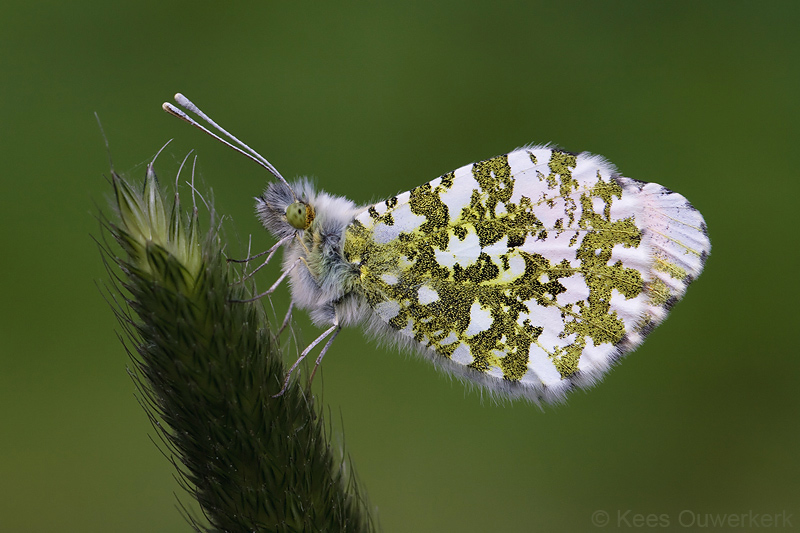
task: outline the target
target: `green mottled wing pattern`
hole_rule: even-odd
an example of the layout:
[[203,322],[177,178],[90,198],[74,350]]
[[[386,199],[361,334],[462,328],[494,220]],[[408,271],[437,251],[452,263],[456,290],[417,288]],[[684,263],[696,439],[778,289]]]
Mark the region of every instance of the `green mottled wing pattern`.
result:
[[614,168],[600,157],[534,146],[464,167],[364,210],[344,232],[344,256],[359,273],[355,291],[365,298],[381,322],[450,368],[465,368],[463,374],[484,385],[501,384],[506,391],[550,401],[559,399],[573,386],[587,386],[601,377],[615,360],[638,345],[701,271],[710,247],[702,216],[681,196],[656,184],[640,182],[616,175]]

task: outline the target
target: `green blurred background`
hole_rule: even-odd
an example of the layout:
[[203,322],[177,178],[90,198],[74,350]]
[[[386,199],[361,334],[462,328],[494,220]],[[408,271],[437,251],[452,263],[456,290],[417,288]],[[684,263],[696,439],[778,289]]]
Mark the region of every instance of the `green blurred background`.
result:
[[[185,501],[171,467],[150,440],[153,431],[136,400],[112,313],[96,286],[107,279],[95,243],[98,208],[108,210],[108,157],[93,112],[101,117],[116,169],[138,178],[162,143],[174,138],[156,164],[162,176],[171,176],[188,150],[197,149],[200,190],[213,189],[216,208],[234,219],[231,254],[239,254],[252,233],[254,251],[272,243],[253,216],[253,199],[269,178],[259,167],[160,111],[159,105],[180,90],[271,160],[285,176],[312,175],[326,189],[362,203],[387,197],[472,161],[496,155],[533,141],[604,154],[628,177],[658,182],[688,197],[706,218],[714,247],[705,272],[662,326],[595,390],[574,393],[566,405],[543,410],[523,403],[499,406],[411,357],[378,347],[355,329],[342,332],[315,383],[334,422],[336,446],[345,444],[385,531],[470,531],[591,530],[607,511],[610,529],[626,529],[634,514],[666,515],[672,530],[710,513],[794,514],[792,525],[800,526],[800,400],[798,347],[798,143],[800,132],[800,5],[796,2],[535,2],[289,3],[105,2],[12,2],[0,6],[0,147],[3,170],[0,185],[3,299],[0,308],[0,531],[189,531],[176,509],[175,492]],[[273,300],[279,315],[288,303],[285,289]],[[300,319],[305,341],[319,333]],[[262,287],[277,274],[274,269],[261,278]]]

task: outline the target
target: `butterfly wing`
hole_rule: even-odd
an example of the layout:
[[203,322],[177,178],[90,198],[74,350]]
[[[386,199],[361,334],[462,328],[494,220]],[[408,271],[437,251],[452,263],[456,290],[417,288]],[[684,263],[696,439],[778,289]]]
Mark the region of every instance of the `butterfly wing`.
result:
[[572,386],[586,386],[598,380],[618,358],[637,346],[684,293],[688,284],[700,273],[710,246],[702,216],[683,197],[656,184],[645,183],[618,176],[611,165],[598,156],[570,153],[542,146],[525,148],[464,167],[364,210],[345,231],[344,257],[359,268],[357,288],[374,310],[374,319],[434,356],[443,365],[495,391],[549,401],[561,399]]

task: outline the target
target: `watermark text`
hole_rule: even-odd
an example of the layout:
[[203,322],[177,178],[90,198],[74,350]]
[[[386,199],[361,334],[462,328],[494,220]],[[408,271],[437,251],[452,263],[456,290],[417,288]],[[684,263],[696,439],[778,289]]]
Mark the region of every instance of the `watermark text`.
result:
[[750,510],[744,512],[718,513],[689,510],[682,510],[678,512],[662,513],[644,513],[629,509],[619,509],[610,511],[602,510],[594,511],[591,516],[592,525],[599,528],[643,529],[665,528],[712,529],[722,528],[727,529],[766,529],[773,528],[778,529],[795,527],[793,513],[786,510],[776,512],[767,513]]

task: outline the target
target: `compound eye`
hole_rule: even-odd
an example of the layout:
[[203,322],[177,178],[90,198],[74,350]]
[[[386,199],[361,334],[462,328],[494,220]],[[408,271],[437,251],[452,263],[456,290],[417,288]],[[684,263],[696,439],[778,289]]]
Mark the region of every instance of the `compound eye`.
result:
[[312,206],[303,202],[298,201],[291,204],[287,207],[285,212],[288,223],[293,227],[297,229],[304,230],[310,226],[314,219],[315,214]]

